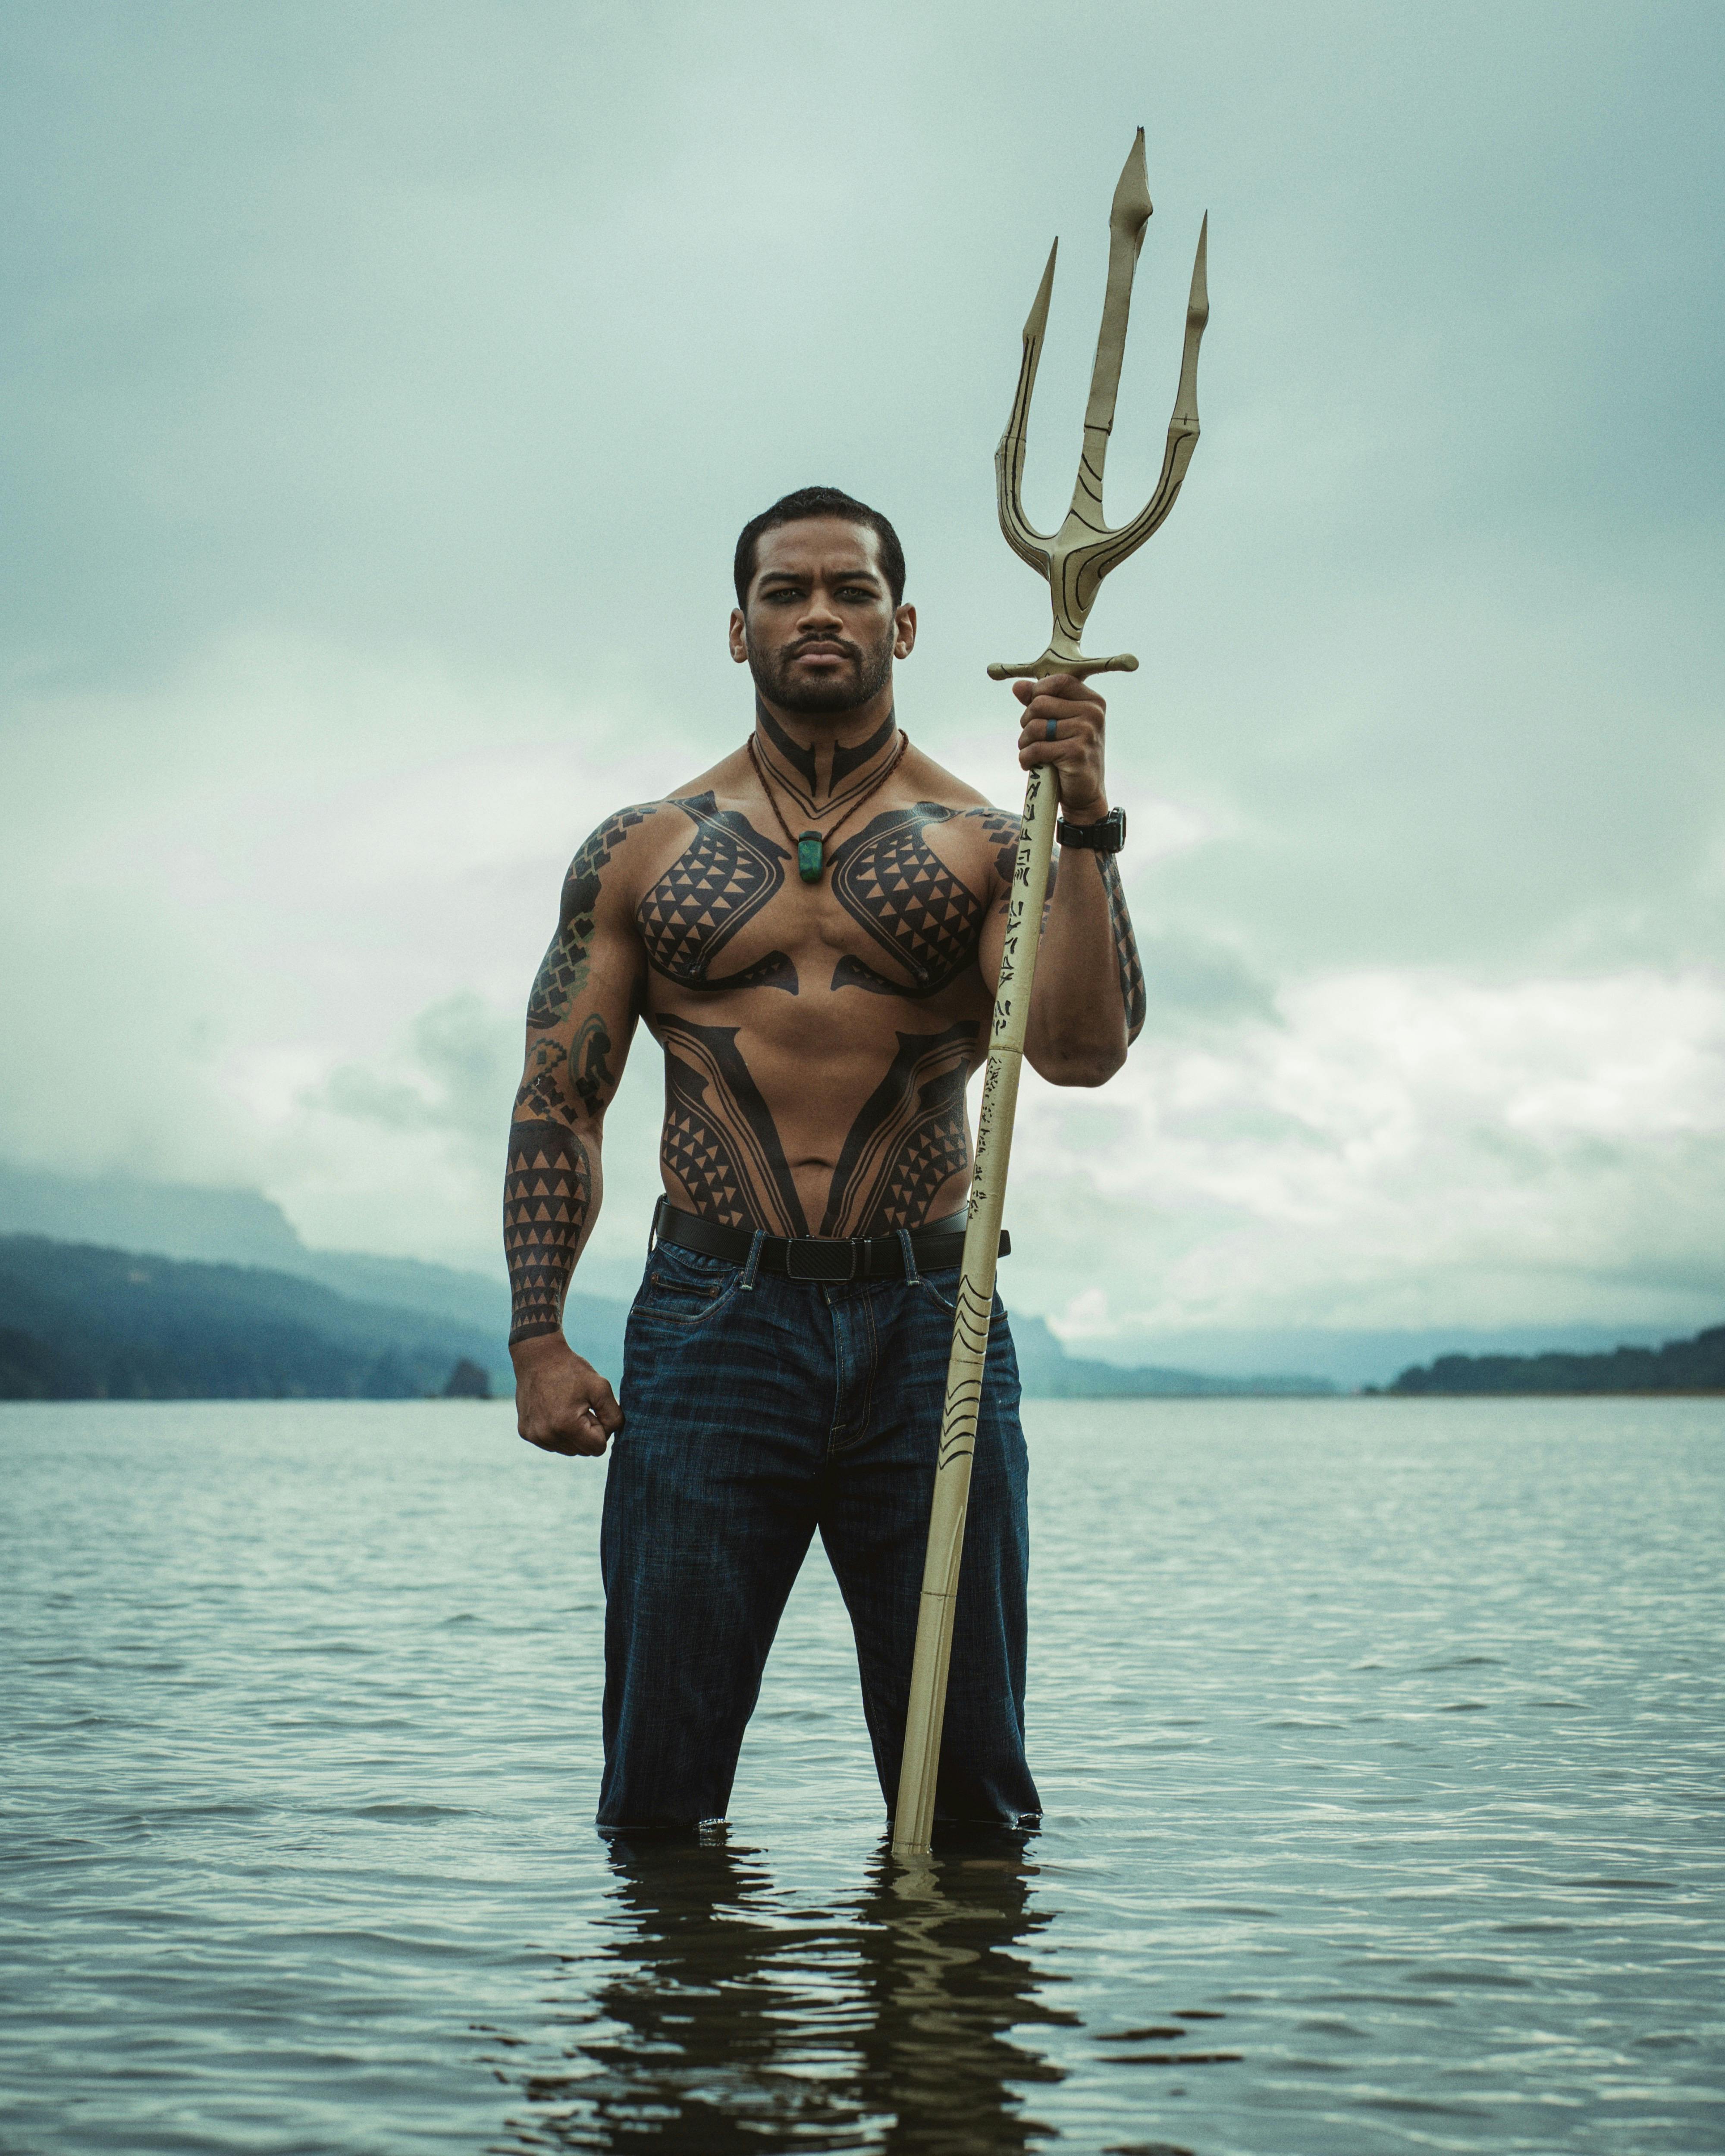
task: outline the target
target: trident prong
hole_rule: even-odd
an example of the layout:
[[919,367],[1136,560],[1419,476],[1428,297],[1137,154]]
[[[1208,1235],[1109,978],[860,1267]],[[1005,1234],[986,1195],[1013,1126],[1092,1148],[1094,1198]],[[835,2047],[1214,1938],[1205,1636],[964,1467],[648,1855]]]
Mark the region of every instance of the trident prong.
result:
[[1209,313],[1206,277],[1207,213],[1200,227],[1189,300],[1181,372],[1161,474],[1149,502],[1134,519],[1117,529],[1106,526],[1102,503],[1104,466],[1113,422],[1136,265],[1153,207],[1147,187],[1143,130],[1139,129],[1120,177],[1111,208],[1109,267],[1078,470],[1069,511],[1057,535],[1037,533],[1024,515],[1021,486],[1029,409],[1050,302],[1058,244],[1055,244],[1023,333],[1024,356],[1011,411],[995,455],[999,520],[1009,546],[1050,583],[1054,622],[1052,640],[1038,660],[1021,665],[991,664],[987,671],[995,680],[1135,670],[1138,662],[1130,653],[1102,659],[1086,658],[1080,649],[1082,629],[1104,577],[1155,533],[1174,505],[1199,434],[1196,384],[1199,350]]

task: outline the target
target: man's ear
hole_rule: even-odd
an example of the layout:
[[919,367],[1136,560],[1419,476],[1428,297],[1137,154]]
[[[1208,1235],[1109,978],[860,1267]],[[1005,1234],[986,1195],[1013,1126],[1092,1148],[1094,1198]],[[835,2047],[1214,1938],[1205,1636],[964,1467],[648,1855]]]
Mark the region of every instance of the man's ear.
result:
[[914,648],[916,633],[916,614],[915,606],[902,604],[895,609],[893,619],[895,634],[894,654],[896,659],[908,658]]
[[733,608],[731,614],[729,627],[729,645],[733,661],[739,664],[747,663],[747,656],[744,615],[741,609]]

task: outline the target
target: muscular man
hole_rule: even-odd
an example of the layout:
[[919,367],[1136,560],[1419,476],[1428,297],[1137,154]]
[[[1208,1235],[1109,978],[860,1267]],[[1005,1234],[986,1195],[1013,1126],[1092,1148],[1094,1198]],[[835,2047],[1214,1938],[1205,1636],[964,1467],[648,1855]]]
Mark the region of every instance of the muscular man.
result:
[[[756,685],[755,730],[743,745],[672,793],[609,816],[576,854],[528,1011],[526,1063],[511,1126],[505,1206],[521,1435],[551,1452],[601,1455],[614,1435],[601,1541],[607,1609],[602,1830],[687,1825],[721,1819],[778,1619],[818,1527],[852,1617],[875,1765],[890,1807],[896,1785],[971,1159],[965,1084],[984,1058],[1019,824],[908,743],[896,718],[893,668],[916,641],[899,542],[884,516],[830,488],[790,495],[745,526],[737,548],[731,650]],[[1027,1041],[1030,1063],[1055,1084],[1099,1086],[1118,1068],[1142,1019],[1142,978],[1113,853],[1120,828],[1103,792],[1103,701],[1072,678],[1023,684],[1019,763],[1055,767],[1067,861],[1052,887]],[[997,1300],[978,1428],[937,1794],[937,1820],[1019,1824],[1040,1810],[1024,1754],[1027,1471],[1011,1336]],[[666,1086],[656,1238],[629,1320],[620,1394],[562,1338],[562,1299],[601,1201],[601,1131],[639,1018],[663,1050]]]

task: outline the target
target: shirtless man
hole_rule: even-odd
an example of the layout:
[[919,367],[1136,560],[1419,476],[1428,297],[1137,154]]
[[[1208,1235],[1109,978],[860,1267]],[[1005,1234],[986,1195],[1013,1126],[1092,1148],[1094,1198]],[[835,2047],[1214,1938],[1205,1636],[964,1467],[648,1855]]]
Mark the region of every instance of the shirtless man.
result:
[[[600,1455],[614,1435],[601,1541],[607,1607],[602,1830],[693,1825],[721,1820],[778,1620],[817,1527],[852,1616],[874,1760],[889,1807],[896,1794],[971,1161],[966,1081],[984,1060],[1019,824],[909,744],[896,719],[893,670],[916,642],[900,544],[884,516],[830,488],[790,495],[747,526],[738,542],[730,649],[757,688],[752,737],[675,793],[611,815],[577,853],[528,1010],[526,1072],[514,1111],[504,1206],[520,1434],[551,1452]],[[1124,829],[1103,793],[1103,700],[1065,676],[1014,685],[1024,707],[1019,762],[1056,767],[1066,865],[1053,884],[1028,1034],[1029,1062],[1054,1084],[1099,1086],[1119,1067],[1144,1015],[1141,973],[1114,857]],[[997,1299],[979,1421],[938,1786],[937,1821],[1027,1825],[1040,1809],[1024,1754],[1027,1477],[1014,1351]],[[656,1239],[629,1321],[620,1395],[562,1338],[561,1307],[600,1203],[602,1125],[640,1017],[664,1052],[666,1088]]]

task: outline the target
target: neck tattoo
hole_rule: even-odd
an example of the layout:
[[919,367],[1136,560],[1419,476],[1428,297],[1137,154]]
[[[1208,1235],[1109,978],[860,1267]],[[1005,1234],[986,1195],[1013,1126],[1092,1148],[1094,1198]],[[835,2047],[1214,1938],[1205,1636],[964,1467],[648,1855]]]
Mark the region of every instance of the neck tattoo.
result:
[[839,832],[883,786],[898,766],[909,746],[907,736],[901,732],[897,748],[884,765],[877,777],[824,834],[811,826],[793,835],[752,734],[746,745],[778,825],[796,854],[799,877],[806,885],[819,882],[824,870],[827,848]]

